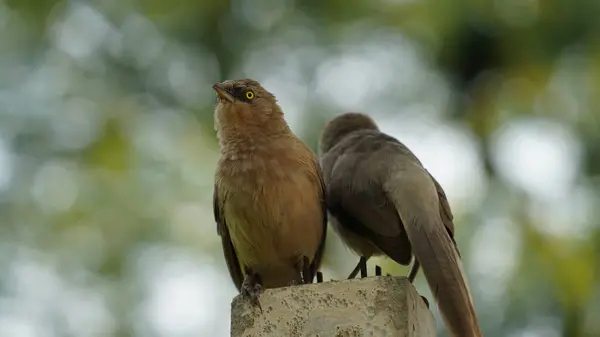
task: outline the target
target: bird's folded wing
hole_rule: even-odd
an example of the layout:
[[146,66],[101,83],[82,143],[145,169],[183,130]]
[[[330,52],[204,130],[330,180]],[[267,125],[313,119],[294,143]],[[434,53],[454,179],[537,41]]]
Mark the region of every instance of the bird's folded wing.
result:
[[410,263],[411,253],[411,247],[400,219],[392,203],[390,203],[375,179],[379,175],[371,173],[369,167],[370,163],[358,153],[354,154],[350,153],[339,156],[332,168],[328,185],[327,198],[330,211],[348,230],[368,240],[397,262],[406,265]]
[[232,242],[230,238],[228,229],[226,224],[226,220],[221,212],[222,206],[217,187],[215,184],[213,196],[213,206],[214,218],[217,224],[217,233],[221,238],[225,260],[230,274],[236,288],[240,291],[244,276],[240,266],[239,261]]
[[454,232],[453,215],[450,208],[446,195],[442,187],[432,175],[428,172],[429,175],[433,181],[436,188],[439,200],[440,206],[440,214],[441,218],[452,241],[460,258],[461,255],[455,240],[454,236]]

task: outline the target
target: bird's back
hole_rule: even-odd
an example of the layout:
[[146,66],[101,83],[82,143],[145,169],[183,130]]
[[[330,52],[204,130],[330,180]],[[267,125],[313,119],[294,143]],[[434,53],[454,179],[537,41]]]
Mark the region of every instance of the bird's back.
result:
[[341,236],[349,247],[362,256],[380,255],[385,253],[397,262],[406,265],[410,262],[411,254],[411,247],[395,207],[388,199],[384,192],[383,185],[390,169],[389,161],[402,154],[402,149],[394,139],[374,130],[356,131],[344,139],[322,156],[321,161],[327,189],[327,199],[330,212],[334,218],[331,225]]

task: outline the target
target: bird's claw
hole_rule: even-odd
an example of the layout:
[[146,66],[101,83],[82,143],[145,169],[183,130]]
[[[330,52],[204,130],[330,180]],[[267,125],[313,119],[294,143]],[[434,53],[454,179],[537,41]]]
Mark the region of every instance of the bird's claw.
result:
[[243,296],[249,299],[252,305],[256,306],[260,309],[261,313],[263,312],[262,307],[259,301],[259,297],[263,290],[262,285],[256,281],[254,277],[247,276],[244,280],[241,287],[241,291]]
[[308,284],[313,283],[313,279],[311,277],[311,272],[310,268],[311,266],[310,261],[307,256],[303,256],[303,257],[301,261],[301,272],[302,280],[303,284]]

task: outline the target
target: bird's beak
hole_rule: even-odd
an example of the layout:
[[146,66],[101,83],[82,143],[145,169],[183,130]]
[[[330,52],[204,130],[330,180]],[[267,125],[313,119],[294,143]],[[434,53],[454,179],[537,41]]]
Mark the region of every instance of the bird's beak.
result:
[[234,102],[234,98],[232,96],[227,90],[221,83],[214,83],[212,87],[216,92],[220,99],[223,100],[233,103]]

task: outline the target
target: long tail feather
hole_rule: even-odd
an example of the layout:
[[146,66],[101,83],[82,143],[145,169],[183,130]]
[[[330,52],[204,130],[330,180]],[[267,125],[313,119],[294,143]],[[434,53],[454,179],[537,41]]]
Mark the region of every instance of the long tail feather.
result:
[[387,192],[395,204],[403,223],[417,260],[419,262],[440,310],[442,316],[447,326],[455,337],[483,337],[477,317],[459,256],[456,248],[445,228],[440,217],[438,205],[431,205],[431,200],[438,200],[433,198],[427,198],[427,181],[423,184],[412,184],[419,186],[420,190],[410,190],[401,180],[391,185]]

